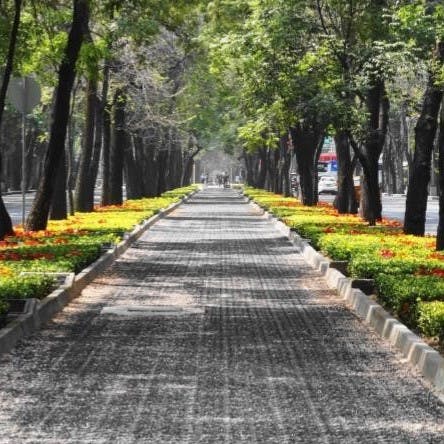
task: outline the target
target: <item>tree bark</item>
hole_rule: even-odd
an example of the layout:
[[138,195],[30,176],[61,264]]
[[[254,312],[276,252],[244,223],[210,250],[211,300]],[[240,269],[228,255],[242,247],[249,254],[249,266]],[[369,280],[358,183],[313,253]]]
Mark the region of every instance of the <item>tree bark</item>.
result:
[[103,80],[102,99],[103,112],[102,117],[103,132],[102,151],[102,181],[101,202],[101,206],[109,205],[110,201],[110,156],[111,134],[111,107],[108,100],[110,73],[110,67],[108,62],[105,62],[104,76]]
[[44,164],[44,169],[34,202],[26,223],[27,229],[34,231],[46,229],[50,204],[54,190],[57,174],[64,149],[70,108],[70,98],[75,76],[76,63],[89,21],[89,15],[88,0],[74,0],[72,26],[68,37],[68,41],[60,68],[56,98],[53,114],[50,138]]
[[76,211],[83,212],[93,212],[94,204],[89,192],[90,184],[91,180],[90,173],[93,152],[96,120],[97,98],[97,80],[93,78],[88,79],[86,94],[86,103],[85,118],[83,132],[82,149],[80,155],[79,163],[76,180],[75,195],[75,201],[74,203]]
[[[419,235],[420,236],[424,235],[428,194],[428,187],[431,175],[431,160],[438,121],[438,116],[443,96],[443,91],[442,86],[436,84],[436,77],[434,73],[430,71],[429,75],[427,88],[425,94],[421,113],[415,128],[415,149],[413,159],[413,163],[410,170],[404,222],[404,232],[407,234]],[[442,64],[444,61],[444,41],[437,44],[435,59]]]
[[371,226],[376,225],[376,222],[381,219],[382,208],[378,174],[378,163],[384,144],[387,131],[388,123],[389,102],[387,97],[383,80],[377,78],[369,90],[366,97],[367,103],[368,117],[367,132],[362,149],[358,147],[350,137],[350,141],[361,164],[364,172],[364,177],[361,186],[360,214]]
[[143,195],[142,189],[141,172],[141,168],[137,166],[134,156],[133,151],[132,143],[130,143],[129,137],[126,133],[127,141],[125,145],[124,156],[124,168],[126,188],[127,195],[127,199],[140,199]]
[[322,142],[324,134],[322,129],[316,125],[312,126],[305,126],[299,125],[290,129],[291,138],[297,161],[298,171],[300,178],[301,200],[304,205],[311,206],[316,205],[318,201],[317,188],[317,159]]
[[249,186],[256,187],[255,174],[256,170],[255,165],[257,156],[248,152],[244,150],[243,149],[242,158],[244,159],[246,170],[246,184]]
[[49,218],[52,220],[62,220],[66,219],[68,214],[67,211],[66,186],[67,176],[66,161],[66,157],[65,152],[63,152],[59,167],[57,173],[57,177],[51,203],[50,210]]
[[195,137],[190,137],[188,145],[188,149],[184,155],[182,179],[181,180],[181,186],[185,186],[190,185],[192,178],[191,179],[193,169],[194,159],[197,154],[201,151],[202,147],[196,143]]
[[334,138],[335,140],[338,168],[338,193],[335,200],[335,206],[340,214],[345,214],[349,213],[356,214],[358,207],[355,194],[353,176],[353,170],[350,152],[350,145],[347,132],[338,130]]
[[291,161],[291,150],[289,144],[289,137],[288,132],[285,136],[281,137],[280,141],[280,145],[282,164],[281,174],[282,192],[286,198],[291,196],[291,190],[289,172]]
[[123,184],[123,170],[124,152],[127,141],[127,137],[125,125],[125,118],[126,96],[122,89],[117,89],[114,96],[113,125],[111,146],[110,159],[110,197],[109,204],[116,205],[122,204],[123,200],[122,188]]
[[160,150],[157,158],[158,172],[157,195],[158,197],[167,190],[166,178],[167,174],[168,158],[169,154],[167,150]]
[[158,173],[157,162],[155,158],[156,148],[152,139],[153,138],[148,139],[144,138],[142,133],[133,136],[133,142],[135,149],[135,154],[136,160],[141,166],[142,173],[141,177],[142,187],[142,192],[144,197],[155,197],[157,193]]
[[96,184],[99,168],[103,139],[103,113],[104,111],[102,102],[97,98],[96,105],[96,115],[94,143],[92,157],[88,174],[89,179],[88,182],[88,186],[86,190],[87,196],[87,201],[91,203],[93,210],[94,208],[94,201]]
[[[2,119],[5,105],[6,95],[13,67],[16,45],[20,23],[22,0],[15,0],[15,8],[13,21],[10,34],[6,64],[4,71],[2,84],[0,90],[0,131],[2,124]],[[1,175],[3,170],[2,165],[2,155],[0,152],[0,239],[3,239],[7,235],[13,235],[14,232],[10,216],[4,204],[1,187],[2,179]]]
[[437,230],[436,245],[436,249],[440,251],[444,250],[444,99],[441,104],[440,124],[439,131],[438,149],[439,153],[439,221]]
[[258,155],[258,169],[256,183],[256,187],[262,189],[266,186],[265,185],[267,174],[268,167],[267,160],[267,149],[265,148],[259,148],[257,153]]

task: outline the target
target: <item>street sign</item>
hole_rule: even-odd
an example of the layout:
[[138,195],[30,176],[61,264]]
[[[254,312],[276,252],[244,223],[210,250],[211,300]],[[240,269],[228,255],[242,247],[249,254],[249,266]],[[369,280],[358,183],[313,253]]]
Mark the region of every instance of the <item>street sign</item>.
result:
[[36,81],[31,77],[15,78],[14,77],[10,79],[7,93],[7,97],[14,107],[21,113],[25,115],[30,114],[36,105],[40,102],[41,94],[40,87]]

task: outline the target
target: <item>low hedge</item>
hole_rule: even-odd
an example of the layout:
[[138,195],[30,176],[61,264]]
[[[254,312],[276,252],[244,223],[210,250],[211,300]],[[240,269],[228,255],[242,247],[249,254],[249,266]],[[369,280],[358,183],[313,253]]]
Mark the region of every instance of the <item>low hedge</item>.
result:
[[51,292],[54,287],[55,281],[54,277],[47,275],[31,275],[29,276],[20,276],[18,280],[16,276],[12,277],[2,278],[0,282],[0,300],[13,299],[18,299],[35,298],[42,299]]
[[261,190],[246,188],[243,192],[264,208],[283,220],[290,228],[298,232],[301,236],[310,240],[312,245],[333,260],[341,260],[348,261],[348,271],[351,276],[357,278],[375,278],[380,301],[411,327],[416,328],[426,335],[440,335],[442,341],[443,336],[440,332],[443,324],[444,278],[444,252],[435,252],[435,238],[430,236],[419,237],[404,235],[398,221],[384,220],[376,227],[370,226],[356,215],[341,215],[329,204],[324,203],[311,207],[303,206],[296,198],[287,198]]
[[418,325],[419,314],[418,309],[418,304],[425,301],[444,301],[444,279],[434,276],[415,276],[409,275],[401,276],[397,275],[379,274],[375,280],[378,291],[379,298],[383,304],[393,310],[398,316],[402,320],[411,327],[416,328]]
[[424,334],[431,337],[436,336],[440,339],[440,342],[444,344],[444,302],[440,301],[434,301],[432,302],[420,302],[418,305],[418,323],[419,327]]

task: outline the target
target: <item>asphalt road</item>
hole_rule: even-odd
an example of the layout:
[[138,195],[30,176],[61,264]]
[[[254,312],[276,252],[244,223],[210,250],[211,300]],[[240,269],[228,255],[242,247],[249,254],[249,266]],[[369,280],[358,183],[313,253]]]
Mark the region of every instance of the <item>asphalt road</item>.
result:
[[[384,196],[382,197],[383,209],[383,216],[386,217],[396,219],[402,222],[404,217],[405,209],[405,196]],[[3,196],[5,204],[10,214],[14,224],[20,224],[22,215],[22,199],[21,194],[12,194]],[[426,232],[429,234],[436,234],[438,222],[438,209],[439,205],[437,200],[429,200],[428,204],[426,226]],[[30,209],[34,195],[34,193],[28,193],[26,199],[26,206],[28,212]],[[320,200],[328,202],[333,202],[334,196],[330,195],[320,195]]]
[[[383,216],[391,219],[395,219],[403,222],[404,218],[406,197],[398,195],[393,196],[383,195],[382,198],[383,212]],[[426,234],[436,234],[439,218],[439,205],[437,200],[429,199],[427,207],[426,226]],[[334,199],[334,195],[324,195],[320,195],[320,200],[331,203]]]

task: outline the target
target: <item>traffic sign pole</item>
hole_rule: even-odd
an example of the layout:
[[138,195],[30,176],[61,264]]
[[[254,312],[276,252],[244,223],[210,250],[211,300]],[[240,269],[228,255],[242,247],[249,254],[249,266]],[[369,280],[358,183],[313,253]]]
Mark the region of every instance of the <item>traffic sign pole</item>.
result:
[[22,223],[24,228],[26,215],[26,153],[26,116],[31,113],[35,106],[40,102],[41,94],[40,88],[37,82],[31,77],[24,77],[22,78],[12,78],[9,85],[7,93],[9,99],[16,109],[21,113],[22,119],[22,180],[21,184],[22,192]]

